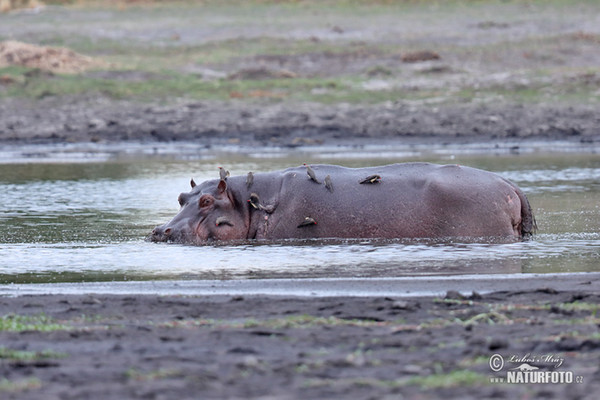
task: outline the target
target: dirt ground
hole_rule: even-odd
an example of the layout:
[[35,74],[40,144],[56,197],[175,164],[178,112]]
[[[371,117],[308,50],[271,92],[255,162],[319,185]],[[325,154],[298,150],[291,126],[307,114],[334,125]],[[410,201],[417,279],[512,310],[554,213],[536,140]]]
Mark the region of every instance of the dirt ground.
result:
[[592,2],[499,2],[491,0],[467,6],[461,2],[376,3],[346,2],[284,2],[280,4],[199,2],[184,6],[180,3],[163,2],[150,8],[122,2],[119,7],[46,7],[35,13],[12,13],[0,15],[0,39],[64,47],[107,63],[108,69],[81,73],[77,78],[62,77],[53,70],[0,70],[0,144],[162,142],[200,142],[212,147],[225,143],[243,146],[276,146],[374,144],[384,142],[433,144],[478,142],[493,145],[508,141],[563,140],[587,146],[600,144],[600,51],[600,32],[596,19],[598,5]]
[[386,106],[299,104],[269,104],[259,105],[231,102],[226,103],[183,101],[176,105],[141,104],[124,100],[48,98],[34,103],[21,99],[13,99],[0,102],[0,142],[7,144],[36,144],[84,142],[111,143],[126,141],[133,142],[193,142],[217,147],[223,144],[237,144],[243,146],[277,146],[379,144],[391,141],[400,144],[489,143],[490,147],[500,143],[533,140],[564,140],[584,145],[600,145],[600,108],[593,106],[564,107],[548,105],[527,106],[510,104],[497,106],[468,104],[421,108],[401,104]]
[[[600,388],[598,294],[546,289],[528,292],[502,292],[464,297],[453,291],[441,298],[333,298],[210,296],[204,297],[162,296],[63,296],[27,296],[0,299],[0,392],[2,399],[82,399],[133,398],[147,399],[246,398],[354,398],[358,399],[435,398],[549,398],[572,399],[595,398]],[[537,384],[497,383],[492,380],[505,377],[525,363],[541,372],[573,372],[573,383]],[[505,365],[496,373],[490,369],[490,358],[496,354],[502,356]]]

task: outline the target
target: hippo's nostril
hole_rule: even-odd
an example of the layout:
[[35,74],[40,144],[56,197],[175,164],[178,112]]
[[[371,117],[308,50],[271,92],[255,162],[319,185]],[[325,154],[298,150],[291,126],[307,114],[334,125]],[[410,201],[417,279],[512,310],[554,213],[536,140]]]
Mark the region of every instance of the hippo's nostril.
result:
[[169,241],[172,239],[173,229],[171,228],[166,228],[165,230],[164,226],[157,226],[151,231],[150,240],[157,242],[160,242]]

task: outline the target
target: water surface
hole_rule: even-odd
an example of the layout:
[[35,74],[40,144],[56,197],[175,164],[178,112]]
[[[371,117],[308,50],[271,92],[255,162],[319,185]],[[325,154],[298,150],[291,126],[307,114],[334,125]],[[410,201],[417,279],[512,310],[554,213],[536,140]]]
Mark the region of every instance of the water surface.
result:
[[[135,280],[160,279],[215,279],[333,277],[391,277],[483,273],[536,273],[598,271],[600,261],[600,157],[592,154],[512,155],[497,156],[441,155],[426,157],[352,157],[336,154],[317,158],[281,156],[236,155],[219,158],[180,160],[162,157],[126,158],[93,163],[22,163],[0,164],[0,283]],[[331,241],[282,242],[268,245],[251,243],[199,247],[149,242],[143,240],[153,227],[170,219],[178,210],[177,197],[180,192],[189,190],[189,180],[193,177],[197,182],[217,176],[217,167],[224,164],[234,175],[296,166],[305,162],[334,163],[354,167],[416,160],[462,164],[494,171],[518,184],[529,197],[540,229],[533,240],[512,243],[474,242],[457,239],[442,241]]]

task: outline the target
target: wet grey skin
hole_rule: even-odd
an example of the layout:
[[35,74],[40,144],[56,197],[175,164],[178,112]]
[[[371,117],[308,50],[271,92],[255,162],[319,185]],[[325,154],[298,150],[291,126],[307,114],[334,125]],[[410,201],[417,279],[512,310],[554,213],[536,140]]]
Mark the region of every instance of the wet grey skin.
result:
[[252,171],[248,172],[246,180],[246,186],[249,190],[250,189],[254,181],[254,175]]
[[219,173],[220,179],[225,181],[230,176],[230,172],[222,167],[218,167],[219,169]]
[[330,175],[327,175],[324,180],[325,185],[327,189],[328,190],[333,193],[334,189],[333,188],[333,183]]
[[[231,176],[227,180],[213,179],[192,186],[191,191],[179,195],[180,211],[172,220],[155,228],[149,238],[154,241],[205,244],[210,242],[246,239],[373,238],[398,238],[501,237],[511,241],[531,236],[535,230],[535,220],[526,196],[515,184],[494,173],[464,166],[421,163],[406,163],[363,168],[349,168],[332,165],[312,165],[311,170],[318,176],[330,176],[331,181],[335,181],[335,191],[324,196],[322,186],[307,178],[305,166],[255,174],[251,190],[246,186],[247,175]],[[357,185],[367,177],[375,183],[381,175],[385,177],[385,184]],[[299,224],[308,216],[317,222],[298,229]],[[253,204],[248,205],[249,198]]]
[[379,183],[381,179],[381,176],[376,174],[368,176],[367,177],[359,181],[360,184],[372,184]]
[[309,165],[305,164],[303,164],[306,168],[307,175],[308,175],[311,180],[319,184],[321,184],[321,183],[316,177],[316,175],[314,171]]
[[309,227],[307,226],[317,225],[317,223],[313,218],[309,217],[305,217],[304,220],[296,227],[298,228]]

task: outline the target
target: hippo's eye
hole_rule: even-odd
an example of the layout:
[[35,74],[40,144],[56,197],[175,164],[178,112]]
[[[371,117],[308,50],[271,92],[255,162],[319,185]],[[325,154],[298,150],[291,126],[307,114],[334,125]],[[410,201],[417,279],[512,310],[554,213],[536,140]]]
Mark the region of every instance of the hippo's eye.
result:
[[208,195],[203,195],[199,200],[199,206],[202,208],[212,205],[214,200],[212,196]]
[[187,200],[183,194],[183,193],[178,196],[178,202],[180,206],[184,206],[186,204]]

